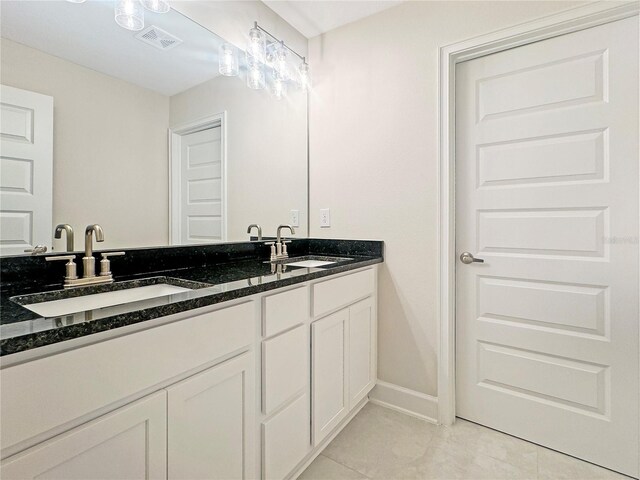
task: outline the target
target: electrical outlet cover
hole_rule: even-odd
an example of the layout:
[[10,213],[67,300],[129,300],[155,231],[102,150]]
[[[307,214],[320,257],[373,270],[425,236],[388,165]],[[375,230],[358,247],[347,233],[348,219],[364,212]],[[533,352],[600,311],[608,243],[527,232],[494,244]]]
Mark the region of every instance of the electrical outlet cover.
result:
[[330,213],[330,209],[320,209],[320,227],[323,228],[327,228],[331,226]]
[[290,210],[290,222],[291,226],[295,227],[299,227],[299,210]]

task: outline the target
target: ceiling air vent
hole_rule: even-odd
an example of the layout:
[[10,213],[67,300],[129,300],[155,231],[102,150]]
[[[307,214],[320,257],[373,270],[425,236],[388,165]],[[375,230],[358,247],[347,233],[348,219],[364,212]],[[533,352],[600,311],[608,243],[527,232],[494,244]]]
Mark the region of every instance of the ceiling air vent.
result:
[[135,37],[144,42],[161,50],[168,50],[174,48],[183,41],[176,37],[156,26],[152,25],[140,32]]

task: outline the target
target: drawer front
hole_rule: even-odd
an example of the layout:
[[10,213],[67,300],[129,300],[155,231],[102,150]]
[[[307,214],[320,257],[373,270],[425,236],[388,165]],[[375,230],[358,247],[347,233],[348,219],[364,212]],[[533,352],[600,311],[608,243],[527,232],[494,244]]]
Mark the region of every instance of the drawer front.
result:
[[368,269],[357,273],[351,274],[321,282],[313,285],[313,313],[314,317],[318,317],[324,314],[335,310],[341,307],[348,305],[373,293],[375,285],[375,277],[373,269]]
[[308,317],[308,291],[307,287],[300,287],[295,289],[272,295],[263,298],[263,336],[268,337],[281,332],[305,321]]
[[[255,335],[255,307],[253,302],[247,302],[88,346],[0,370],[0,418],[2,425],[0,441],[4,449],[60,426],[161,383],[230,353],[250,348]],[[82,385],[82,395],[77,395],[78,387]],[[56,408],[42,408],[53,404]]]
[[309,345],[306,325],[301,325],[295,329],[263,342],[262,347],[263,359],[262,404],[264,413],[268,414],[272,412],[285,402],[307,387],[310,378],[309,357]]
[[262,424],[263,468],[263,478],[270,480],[280,480],[287,477],[310,450],[309,417],[309,398],[306,394],[301,396],[271,419]]

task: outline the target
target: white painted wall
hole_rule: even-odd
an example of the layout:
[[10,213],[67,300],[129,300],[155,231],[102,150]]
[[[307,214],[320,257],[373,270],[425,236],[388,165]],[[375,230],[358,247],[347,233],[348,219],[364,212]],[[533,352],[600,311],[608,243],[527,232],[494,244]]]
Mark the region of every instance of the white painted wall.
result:
[[[0,83],[54,97],[53,224],[70,223],[76,230],[76,250],[83,250],[84,226],[98,222],[105,230],[105,242],[100,248],[165,245],[168,241],[168,187],[167,132],[169,121],[169,98],[159,94],[3,38],[0,44]],[[64,250],[65,244],[63,240],[54,240],[55,250]]]
[[[438,211],[437,202],[438,126],[438,47],[537,18],[578,5],[584,2],[555,1],[431,2],[409,2],[311,39],[309,47],[314,86],[310,107],[310,212],[312,237],[378,239],[385,240],[386,256],[379,279],[379,377],[382,381],[420,393],[418,400],[437,395],[437,331]],[[319,229],[319,208],[331,208],[332,228]]]

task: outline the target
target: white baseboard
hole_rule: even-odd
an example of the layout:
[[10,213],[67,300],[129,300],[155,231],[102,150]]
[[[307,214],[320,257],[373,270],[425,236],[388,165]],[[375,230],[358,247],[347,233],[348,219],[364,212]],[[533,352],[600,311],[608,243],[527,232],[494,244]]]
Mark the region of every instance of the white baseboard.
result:
[[438,412],[438,398],[389,383],[378,380],[374,388],[369,394],[370,402],[437,424]]

